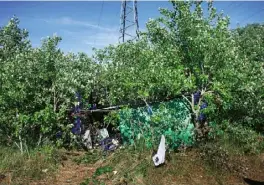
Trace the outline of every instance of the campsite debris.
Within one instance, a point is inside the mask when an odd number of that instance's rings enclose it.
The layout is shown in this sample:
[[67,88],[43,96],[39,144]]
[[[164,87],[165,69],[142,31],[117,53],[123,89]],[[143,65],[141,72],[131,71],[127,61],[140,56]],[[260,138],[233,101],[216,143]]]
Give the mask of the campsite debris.
[[111,151],[115,150],[118,146],[119,145],[115,145],[113,142],[113,139],[109,138],[104,138],[106,139],[103,139],[100,143],[102,147],[103,151]]
[[165,150],[166,152],[165,145],[165,139],[164,135],[162,135],[157,154],[155,154],[152,158],[155,165],[155,166],[159,166],[159,165],[164,163],[165,161]]
[[195,132],[194,129],[194,125],[192,122],[192,115],[185,101],[179,98],[174,99],[169,101],[163,102],[157,102],[151,103],[152,115],[148,112],[148,106],[143,106],[139,107],[137,106],[125,109],[122,109],[117,112],[117,115],[119,119],[119,130],[122,137],[122,143],[131,144],[135,143],[140,133],[140,138],[143,137],[146,142],[144,142],[146,147],[149,148],[156,144],[156,141],[160,141],[160,138],[163,133],[171,139],[166,141],[166,145],[171,149],[177,149],[182,142],[188,147],[193,145]]
[[86,130],[84,135],[83,138],[83,142],[86,148],[88,149],[92,149],[92,142],[90,130]]
[[48,169],[43,169],[42,171],[43,173],[47,173]]
[[112,139],[112,143],[117,146],[119,145],[119,141],[116,139]]
[[109,134],[106,128],[101,129],[99,131],[99,135],[101,139],[104,139],[109,137]]

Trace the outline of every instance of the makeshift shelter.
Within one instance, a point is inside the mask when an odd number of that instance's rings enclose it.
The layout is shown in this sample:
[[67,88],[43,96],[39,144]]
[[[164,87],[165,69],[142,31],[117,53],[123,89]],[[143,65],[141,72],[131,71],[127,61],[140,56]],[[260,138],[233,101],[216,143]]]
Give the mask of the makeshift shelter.
[[[103,117],[113,110],[117,111],[119,123],[118,123],[120,132],[122,139],[122,143],[127,144],[132,144],[138,139],[143,139],[147,147],[152,148],[150,147],[156,146],[159,142],[161,135],[163,135],[166,137],[166,141],[167,147],[173,149],[177,148],[181,146],[191,146],[194,142],[194,128],[191,117],[191,114],[186,101],[181,98],[177,98],[169,101],[163,102],[150,103],[150,105],[142,106],[144,105],[135,105],[132,107],[119,109],[125,106],[117,106],[105,108],[97,109],[98,108],[85,110],[86,109],[81,110],[79,106],[77,106],[78,110],[77,112],[76,109],[72,115],[75,115],[75,123],[72,131],[78,130],[79,132],[79,127],[83,126],[82,132],[88,129],[92,131],[94,126],[93,122],[95,114],[100,115],[97,119],[100,123],[104,123]],[[85,120],[82,124],[77,124],[81,121],[80,117]],[[196,99],[199,99],[199,93]],[[206,115],[199,115],[202,116]]]

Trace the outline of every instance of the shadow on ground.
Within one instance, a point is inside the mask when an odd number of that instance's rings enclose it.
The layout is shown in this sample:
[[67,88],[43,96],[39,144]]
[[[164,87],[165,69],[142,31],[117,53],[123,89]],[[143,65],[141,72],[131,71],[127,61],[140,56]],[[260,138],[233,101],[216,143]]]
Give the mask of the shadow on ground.
[[246,178],[244,178],[244,181],[249,185],[264,185],[264,182],[257,181]]

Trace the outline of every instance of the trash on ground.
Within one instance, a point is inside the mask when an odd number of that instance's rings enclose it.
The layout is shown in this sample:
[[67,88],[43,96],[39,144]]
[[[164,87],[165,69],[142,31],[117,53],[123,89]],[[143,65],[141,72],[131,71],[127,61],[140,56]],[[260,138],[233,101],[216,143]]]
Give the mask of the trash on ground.
[[88,149],[92,149],[92,142],[90,130],[86,130],[84,135],[83,138],[83,142],[86,148]]
[[102,139],[108,138],[109,136],[109,134],[106,128],[101,129],[99,130],[99,134]]
[[104,138],[106,139],[103,139],[100,143],[102,147],[103,151],[112,151],[116,149],[118,145],[116,145],[113,143],[113,139],[109,138]]
[[152,158],[155,165],[155,166],[159,166],[159,165],[164,163],[165,161],[165,150],[166,152],[165,143],[165,139],[164,135],[162,135],[157,154],[155,154]]
[[48,169],[43,169],[42,172],[47,173]]

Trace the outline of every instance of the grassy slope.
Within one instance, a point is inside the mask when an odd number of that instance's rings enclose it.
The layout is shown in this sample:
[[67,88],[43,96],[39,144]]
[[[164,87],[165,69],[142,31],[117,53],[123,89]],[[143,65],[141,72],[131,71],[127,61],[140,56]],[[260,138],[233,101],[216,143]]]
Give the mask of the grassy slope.
[[[127,184],[148,185],[164,185],[175,184],[179,185],[183,184],[194,185],[209,185],[222,184],[226,185],[245,184],[244,177],[260,181],[264,181],[264,154],[246,156],[234,154],[226,154],[224,150],[220,149],[213,153],[207,151],[216,150],[211,144],[199,148],[195,148],[188,150],[184,153],[167,153],[166,160],[166,164],[160,167],[154,167],[151,158],[151,152],[147,150],[139,151],[132,148],[120,149],[104,157],[101,152],[67,152],[63,151],[60,155],[64,156],[65,160],[61,162],[57,171],[55,171],[58,166],[55,162],[49,159],[50,153],[46,153],[42,151],[42,155],[46,154],[44,159],[37,153],[32,152],[30,158],[12,152],[8,154],[11,156],[8,161],[4,160],[0,164],[1,173],[6,174],[10,173],[12,176],[12,184],[30,184],[35,185],[44,184],[63,185],[61,184],[82,185],[94,184],[103,185],[123,185]],[[48,169],[48,172],[43,172],[43,169]],[[3,156],[3,152],[0,154]]]
[[40,149],[36,149],[28,151],[27,153],[21,154],[19,150],[12,148],[4,147],[0,147],[0,176],[3,178],[0,178],[0,184],[19,184],[24,185],[28,184],[32,181],[39,180],[37,179],[42,179],[48,175],[52,175],[56,170],[60,161],[60,155],[59,151],[51,147],[44,147]]
[[[146,149],[142,143],[137,143],[137,145],[120,149],[106,155],[106,156],[99,150],[84,152],[57,150],[51,147],[45,147],[38,150],[34,149],[28,153],[21,155],[18,150],[10,148],[0,148],[0,184],[7,183],[11,180],[13,184],[29,184],[36,185],[40,184],[55,185],[69,184],[74,185],[82,185],[95,184],[102,185],[106,184],[113,185],[137,184],[148,185],[169,185],[174,184],[203,185],[220,184],[227,185],[246,184],[243,178],[247,178],[264,182],[264,153],[262,152],[264,147],[263,136],[240,128],[233,127],[226,130],[222,136],[216,138],[210,142],[199,144],[199,147],[191,148],[184,152],[167,152],[166,161],[165,165],[159,167],[155,167],[151,159],[152,151]],[[1,175],[6,175],[3,179]]]
[[[103,169],[106,167],[112,167],[112,172],[105,171],[107,173],[97,176],[91,176],[87,178],[82,185],[93,184],[126,185],[124,184],[147,185],[169,185],[173,184],[178,185],[182,184],[195,185],[210,185],[221,184],[225,185],[246,184],[243,178],[248,178],[264,182],[264,154],[252,155],[243,155],[233,152],[227,152],[224,148],[220,148],[214,143],[209,143],[198,148],[194,148],[182,153],[167,153],[166,160],[166,164],[160,167],[155,167],[151,159],[151,151],[139,151],[132,149],[121,149],[111,154],[104,159],[99,160],[96,164],[97,168]],[[92,155],[90,154],[83,157],[87,163],[87,157],[93,158],[99,155],[97,154]]]

